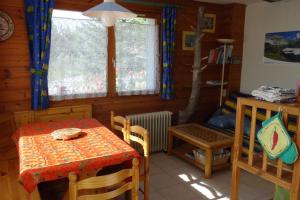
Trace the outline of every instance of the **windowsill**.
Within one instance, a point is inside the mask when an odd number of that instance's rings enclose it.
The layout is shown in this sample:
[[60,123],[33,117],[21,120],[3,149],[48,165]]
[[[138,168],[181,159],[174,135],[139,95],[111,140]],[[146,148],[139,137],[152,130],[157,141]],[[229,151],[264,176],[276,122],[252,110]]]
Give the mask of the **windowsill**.
[[147,92],[149,93],[145,92],[147,93],[137,92],[137,94],[126,94],[126,92],[120,92],[120,93],[119,95],[117,91],[116,96],[118,97],[122,97],[137,96],[147,96],[156,95],[160,95],[160,93],[156,92]]
[[103,97],[86,98],[68,99],[56,101],[50,100],[50,105],[53,104],[60,104],[77,103],[95,103],[100,101],[103,102],[110,102],[116,100],[120,100],[124,99],[129,100],[140,99],[144,99],[146,98],[152,100],[159,100],[161,99],[160,92],[159,94],[155,94],[137,95],[119,96],[118,95],[114,96],[109,96],[109,93],[107,96]]

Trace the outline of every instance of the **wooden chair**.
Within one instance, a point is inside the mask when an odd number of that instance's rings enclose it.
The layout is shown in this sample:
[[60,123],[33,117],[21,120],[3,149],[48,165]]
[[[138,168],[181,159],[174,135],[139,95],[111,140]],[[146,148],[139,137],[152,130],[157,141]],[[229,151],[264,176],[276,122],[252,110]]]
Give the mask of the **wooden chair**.
[[14,117],[12,113],[2,113],[4,114],[0,114],[0,159],[1,161],[6,160],[17,158],[17,150],[15,144],[11,138],[12,135],[16,130],[15,122]]
[[[112,174],[101,176],[97,176],[77,181],[77,176],[73,173],[69,173],[69,200],[101,200],[112,199],[126,192],[131,190],[131,200],[138,200],[139,176],[139,170],[138,161],[135,157],[132,162],[132,168],[128,169],[124,169],[118,172]],[[103,191],[105,191],[100,193],[87,195],[78,195],[79,191],[95,190],[96,189]],[[106,188],[110,188],[109,192]]]
[[144,171],[142,175],[140,175],[140,180],[144,181],[144,200],[149,200],[149,166],[150,156],[149,158],[150,153],[149,134],[147,130],[142,127],[138,126],[130,126],[130,122],[127,119],[125,127],[127,127],[127,128],[123,128],[122,131],[124,136],[124,140],[129,144],[131,144],[131,142],[135,142],[142,147],[143,151],[143,162]]
[[111,111],[111,130],[114,132],[121,138],[123,137],[123,138],[125,141],[124,134],[122,135],[122,129],[125,128],[126,124],[126,118],[125,118],[121,116],[115,116],[113,111]]
[[[254,151],[254,147],[256,131],[256,116],[258,113],[258,109],[266,110],[266,119],[268,119],[272,116],[272,112],[282,111],[284,124],[287,125],[289,116],[293,116],[297,118],[297,130],[292,139],[298,148],[300,147],[300,105],[278,104],[261,101],[259,101],[252,99],[238,98],[237,112],[234,149],[234,154],[232,170],[231,200],[238,200],[238,194],[240,171],[244,170],[290,191],[291,196],[290,200],[300,200],[300,158],[293,165],[287,166],[279,159],[271,162],[265,152],[261,152],[259,156]],[[244,121],[246,108],[252,108],[252,114],[250,134],[250,139],[247,156],[242,156],[243,149]]]

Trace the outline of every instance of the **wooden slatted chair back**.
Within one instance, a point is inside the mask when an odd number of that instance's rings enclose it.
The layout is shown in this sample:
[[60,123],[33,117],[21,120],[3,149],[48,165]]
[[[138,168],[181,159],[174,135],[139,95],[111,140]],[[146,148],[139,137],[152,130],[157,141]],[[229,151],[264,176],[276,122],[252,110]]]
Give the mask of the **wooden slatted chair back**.
[[[112,110],[111,113],[111,130],[115,132],[119,137],[121,133],[122,135],[122,129],[125,128],[126,128],[126,118],[121,116],[115,116],[114,112]],[[125,137],[123,133],[123,138],[125,141]]]
[[[132,168],[128,169],[124,169],[118,172],[112,174],[101,176],[97,176],[88,178],[78,181],[78,177],[73,173],[69,173],[69,200],[102,200],[113,199],[128,191],[131,191],[131,200],[138,200],[139,176],[139,172],[138,161],[135,157],[132,162]],[[91,193],[93,194],[88,194],[80,195],[79,192],[82,191],[95,190],[93,189],[97,189],[97,191],[104,191],[102,192],[97,192],[97,194]]]
[[[299,195],[300,183],[300,162],[299,158],[293,165],[286,165],[282,163],[281,159],[277,159],[274,161],[270,160],[265,152],[260,153],[255,151],[257,117],[258,111],[263,110],[266,112],[265,119],[269,119],[275,112],[282,111],[284,124],[288,127],[288,118],[292,116],[297,119],[295,133],[292,139],[298,148],[300,147],[300,105],[283,104],[279,104],[262,101],[260,101],[253,99],[239,98],[237,104],[236,127],[235,133],[234,152],[232,176],[232,183],[231,200],[238,200],[238,190],[240,171],[241,169],[249,172],[288,190],[291,192],[291,200],[296,200],[300,199]],[[243,144],[244,130],[245,110],[247,109],[251,108],[252,115],[251,116],[251,122],[249,146],[247,149],[247,154],[243,156]]]
[[14,114],[17,128],[23,125],[35,122],[47,122],[63,120],[75,119],[92,118],[92,106],[90,105],[75,105],[73,106],[69,106],[59,107],[49,108],[45,110],[33,111],[32,110],[28,111],[23,111],[15,112]]
[[129,144],[133,142],[135,142],[141,146],[143,150],[143,158],[144,162],[143,165],[144,169],[143,173],[140,177],[140,179],[144,181],[144,199],[147,200],[149,199],[149,170],[150,154],[150,150],[149,133],[146,129],[140,126],[130,126],[130,124],[129,120],[126,120],[126,123],[125,127],[127,128],[123,128],[122,131],[124,136],[124,140]]

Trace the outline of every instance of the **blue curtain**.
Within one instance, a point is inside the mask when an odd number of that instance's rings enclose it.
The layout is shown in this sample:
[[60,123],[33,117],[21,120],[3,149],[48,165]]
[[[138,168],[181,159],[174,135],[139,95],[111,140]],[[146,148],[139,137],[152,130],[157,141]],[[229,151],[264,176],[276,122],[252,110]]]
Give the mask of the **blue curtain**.
[[55,0],[25,0],[25,10],[27,23],[27,27],[29,38],[30,53],[31,63],[31,79],[32,89],[32,109],[36,110],[40,109],[44,109],[48,108],[49,103],[48,92],[48,83],[47,79],[50,49],[51,29],[51,22],[52,12],[55,4]]
[[176,8],[172,7],[165,7],[163,10],[163,25],[162,29],[163,49],[163,78],[162,99],[164,99],[168,100],[173,98],[174,96],[174,88],[172,76],[172,71],[174,60],[175,37],[176,19]]

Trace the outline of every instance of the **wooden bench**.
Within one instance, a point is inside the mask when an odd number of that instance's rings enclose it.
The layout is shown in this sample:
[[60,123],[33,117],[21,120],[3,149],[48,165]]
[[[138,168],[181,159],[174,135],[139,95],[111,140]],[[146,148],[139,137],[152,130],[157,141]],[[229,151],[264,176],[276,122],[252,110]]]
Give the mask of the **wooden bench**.
[[15,112],[14,115],[16,123],[17,128],[18,127],[22,125],[31,123],[36,122],[45,122],[61,120],[70,119],[76,119],[91,118],[92,116],[92,106],[90,105],[80,105],[76,106],[69,106],[50,108],[45,110],[37,111],[23,111]]

